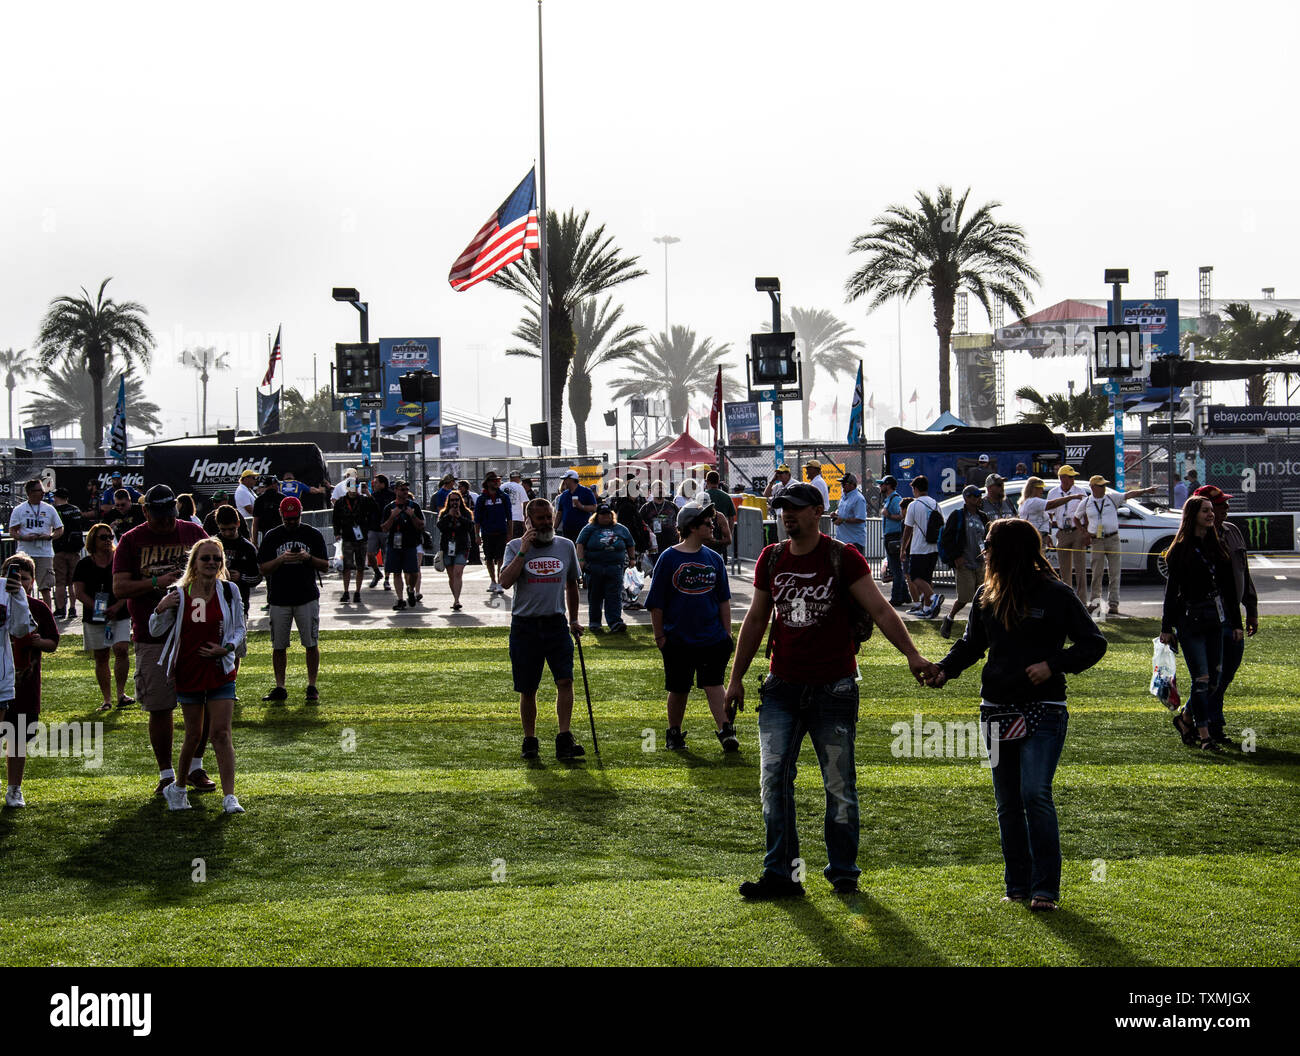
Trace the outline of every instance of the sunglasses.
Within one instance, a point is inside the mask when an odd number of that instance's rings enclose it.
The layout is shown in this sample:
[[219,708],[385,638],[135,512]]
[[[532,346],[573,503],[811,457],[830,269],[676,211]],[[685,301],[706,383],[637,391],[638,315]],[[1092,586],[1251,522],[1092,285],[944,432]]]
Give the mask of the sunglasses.
[[196,556],[196,560],[206,563],[221,563],[223,559],[222,555],[206,554]]

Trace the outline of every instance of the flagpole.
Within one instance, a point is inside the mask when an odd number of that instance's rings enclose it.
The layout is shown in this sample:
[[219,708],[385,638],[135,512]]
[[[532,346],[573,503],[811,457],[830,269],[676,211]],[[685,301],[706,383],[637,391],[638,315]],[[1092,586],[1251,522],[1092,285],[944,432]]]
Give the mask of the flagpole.
[[[542,23],[542,0],[538,0],[538,81],[539,127],[538,181],[539,203],[539,249],[540,323],[543,419],[552,429],[551,440],[554,451],[560,448],[560,423],[551,423],[551,389],[550,366],[548,254],[547,236],[548,218],[546,199],[543,52]],[[547,494],[545,466],[544,460],[539,468],[543,494]]]

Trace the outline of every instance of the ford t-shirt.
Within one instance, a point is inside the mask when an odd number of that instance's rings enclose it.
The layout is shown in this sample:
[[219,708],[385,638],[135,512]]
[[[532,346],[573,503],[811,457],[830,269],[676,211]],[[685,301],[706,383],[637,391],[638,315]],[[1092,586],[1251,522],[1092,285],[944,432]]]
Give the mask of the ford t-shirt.
[[[550,544],[533,543],[524,558],[524,567],[513,588],[512,615],[532,617],[562,615],[565,611],[566,583],[579,580],[579,569],[574,543],[568,539],[557,535]],[[515,538],[506,544],[503,564],[508,565],[520,554],[521,540]]]
[[[788,541],[769,579],[771,545],[762,551],[755,567],[754,586],[771,594],[776,616],[772,633],[771,673],[785,681],[808,684],[826,684],[856,674],[856,646],[848,611],[835,579],[830,554],[831,541],[823,534],[813,552],[802,556],[792,555]],[[871,572],[863,556],[847,545],[842,549],[841,570],[843,591]]]
[[731,597],[724,561],[720,555],[705,546],[696,553],[686,553],[674,547],[664,550],[655,565],[650,588],[645,604],[646,609],[663,609],[664,632],[669,638],[694,646],[714,645],[729,637],[730,629],[723,626],[719,618],[718,605]]

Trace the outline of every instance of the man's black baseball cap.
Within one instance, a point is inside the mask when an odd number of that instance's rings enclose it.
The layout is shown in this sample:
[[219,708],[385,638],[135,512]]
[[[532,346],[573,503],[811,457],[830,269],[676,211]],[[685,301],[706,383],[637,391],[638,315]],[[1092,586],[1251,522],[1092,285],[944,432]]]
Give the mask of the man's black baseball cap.
[[174,511],[176,503],[176,498],[171,488],[163,484],[158,484],[150,488],[145,494],[145,503],[148,508],[156,512],[164,512],[170,509]]
[[804,508],[812,506],[822,507],[823,503],[822,495],[818,489],[811,484],[797,483],[786,488],[771,504],[773,509],[792,508]]
[[887,485],[896,490],[898,486],[896,478],[892,475],[886,475],[880,479],[879,484],[882,485]]

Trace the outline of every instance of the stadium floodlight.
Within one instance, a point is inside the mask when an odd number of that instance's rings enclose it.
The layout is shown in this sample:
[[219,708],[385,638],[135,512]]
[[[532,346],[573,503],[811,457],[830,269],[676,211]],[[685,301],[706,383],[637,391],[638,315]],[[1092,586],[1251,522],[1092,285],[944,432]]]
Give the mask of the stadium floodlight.
[[781,287],[779,277],[755,277],[755,288],[757,292],[767,292],[769,293],[780,292]]
[[355,303],[360,302],[360,295],[358,290],[353,288],[336,287],[332,289],[332,296],[334,300],[342,302]]

